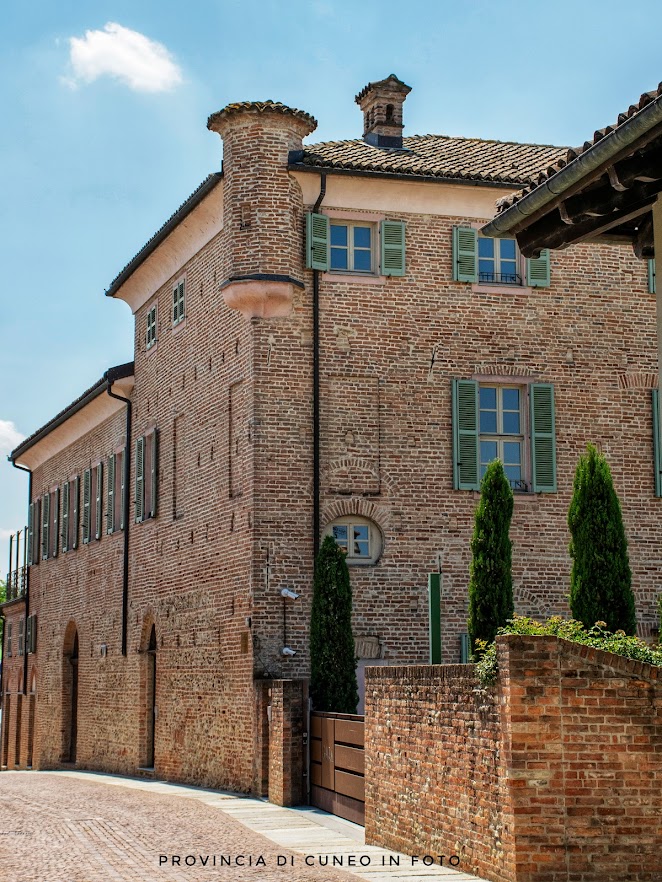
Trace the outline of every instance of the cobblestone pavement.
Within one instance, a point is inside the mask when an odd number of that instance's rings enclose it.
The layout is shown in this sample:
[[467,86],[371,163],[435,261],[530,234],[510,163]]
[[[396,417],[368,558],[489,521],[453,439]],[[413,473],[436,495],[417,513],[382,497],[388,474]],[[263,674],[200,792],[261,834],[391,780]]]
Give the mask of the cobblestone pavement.
[[[0,777],[0,882],[217,882],[356,882],[359,876],[371,882],[436,879],[458,882],[477,878],[442,867],[411,866],[411,859],[401,856],[403,867],[391,865],[393,853],[363,845],[361,828],[308,809],[287,811],[260,800],[220,792],[157,782],[78,772],[1,772]],[[348,871],[332,868],[330,856],[342,861],[346,868],[353,859],[356,869]]]

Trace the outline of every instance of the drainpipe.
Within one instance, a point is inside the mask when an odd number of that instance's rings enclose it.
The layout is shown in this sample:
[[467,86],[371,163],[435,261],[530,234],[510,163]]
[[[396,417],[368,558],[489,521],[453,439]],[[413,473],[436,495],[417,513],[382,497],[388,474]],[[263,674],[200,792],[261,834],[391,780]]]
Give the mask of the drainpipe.
[[122,515],[124,526],[123,566],[122,597],[122,617],[121,652],[123,656],[127,657],[128,603],[129,574],[129,501],[130,459],[132,423],[132,405],[129,399],[117,394],[112,391],[113,380],[108,376],[107,381],[107,392],[109,396],[125,403],[127,407],[126,412],[126,432],[125,453],[123,459],[123,480],[124,488],[123,511]]
[[[27,620],[29,615],[30,591],[30,566],[26,565],[25,580],[25,610],[24,635],[24,654],[23,689],[22,694],[27,695],[28,660],[27,641]],[[12,461],[12,465],[18,469],[27,472],[29,476],[28,494],[29,498],[29,506],[32,502],[32,488],[33,478],[31,470]],[[3,659],[4,657],[4,628],[3,630]],[[34,535],[32,539],[34,553]],[[27,537],[24,537],[24,541],[27,541]],[[33,525],[29,525],[30,530]]]
[[[320,270],[313,270],[313,563],[319,550],[320,516],[320,381],[319,358],[319,307],[320,285]],[[313,213],[317,213],[326,193],[326,173],[322,173],[320,179],[320,192],[313,209]]]

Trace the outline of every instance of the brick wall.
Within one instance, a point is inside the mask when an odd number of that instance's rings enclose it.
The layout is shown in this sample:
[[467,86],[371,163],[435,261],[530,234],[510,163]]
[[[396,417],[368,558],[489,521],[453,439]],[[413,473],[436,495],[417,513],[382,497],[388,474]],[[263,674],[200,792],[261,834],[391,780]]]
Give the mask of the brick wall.
[[499,637],[499,684],[485,691],[473,677],[471,666],[376,668],[368,669],[366,695],[366,841],[415,854],[459,854],[462,868],[498,882],[659,882],[662,832],[662,670],[550,637]]
[[304,773],[305,758],[303,740],[305,725],[305,711],[304,702],[305,684],[301,681],[271,681],[268,688],[269,712],[269,777],[268,796],[270,801],[278,805],[287,806],[298,805],[306,800]]

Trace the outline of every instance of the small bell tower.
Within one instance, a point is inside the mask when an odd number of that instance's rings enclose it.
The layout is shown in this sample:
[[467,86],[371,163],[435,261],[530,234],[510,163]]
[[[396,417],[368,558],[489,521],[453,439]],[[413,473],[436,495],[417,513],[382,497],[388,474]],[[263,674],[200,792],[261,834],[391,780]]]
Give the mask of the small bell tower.
[[364,129],[363,138],[366,143],[383,148],[403,148],[403,104],[411,88],[392,74],[384,80],[369,84],[354,98],[364,114]]

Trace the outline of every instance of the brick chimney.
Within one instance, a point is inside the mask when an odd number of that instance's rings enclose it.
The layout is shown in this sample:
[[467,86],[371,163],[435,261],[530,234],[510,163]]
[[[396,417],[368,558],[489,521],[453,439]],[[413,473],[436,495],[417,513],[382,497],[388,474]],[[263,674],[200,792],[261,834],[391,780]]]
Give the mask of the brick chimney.
[[374,146],[385,148],[402,148],[403,144],[402,132],[403,128],[403,104],[411,88],[392,74],[384,80],[369,84],[354,98],[364,114],[364,141]]

